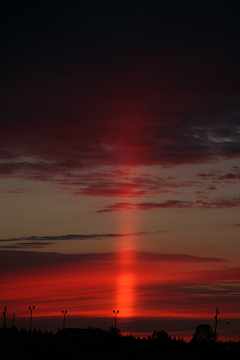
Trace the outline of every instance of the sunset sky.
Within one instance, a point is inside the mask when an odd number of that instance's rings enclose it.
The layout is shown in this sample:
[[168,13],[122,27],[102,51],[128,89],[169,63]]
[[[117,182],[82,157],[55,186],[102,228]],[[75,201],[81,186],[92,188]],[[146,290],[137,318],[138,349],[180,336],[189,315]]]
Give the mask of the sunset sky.
[[[67,310],[69,315],[80,320],[77,326],[82,326],[81,318],[102,318],[102,327],[109,327],[104,318],[113,317],[112,310],[119,310],[119,321],[139,319],[191,320],[196,328],[200,319],[209,319],[214,327],[215,308],[219,308],[219,320],[240,320],[240,65],[240,6],[238,1],[198,1],[160,2],[127,1],[74,1],[2,1],[0,14],[1,41],[0,172],[0,271],[1,281],[0,304],[8,307],[8,313],[24,318],[29,316],[28,305],[35,306],[34,315],[44,318],[61,315],[61,310]],[[237,335],[240,341],[240,323]]]

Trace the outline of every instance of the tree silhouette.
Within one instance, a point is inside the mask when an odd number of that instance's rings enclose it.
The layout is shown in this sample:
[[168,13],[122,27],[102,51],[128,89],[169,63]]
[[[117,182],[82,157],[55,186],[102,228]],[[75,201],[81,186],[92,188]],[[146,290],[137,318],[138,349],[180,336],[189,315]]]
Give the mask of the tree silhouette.
[[167,332],[162,330],[160,331],[154,331],[152,335],[152,339],[155,341],[167,342],[167,341],[171,340],[171,338]]
[[121,332],[120,329],[116,328],[112,326],[112,327],[109,328],[108,332],[115,336],[121,336]]
[[213,330],[209,324],[199,324],[196,328],[191,341],[194,342],[201,343],[203,342],[214,341],[215,337],[214,331]]

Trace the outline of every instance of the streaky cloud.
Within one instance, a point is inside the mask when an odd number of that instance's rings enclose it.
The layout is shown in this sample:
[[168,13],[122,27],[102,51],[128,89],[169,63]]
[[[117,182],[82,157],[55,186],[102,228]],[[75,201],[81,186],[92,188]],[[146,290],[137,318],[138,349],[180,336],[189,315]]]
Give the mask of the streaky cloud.
[[221,180],[226,180],[224,179],[231,180],[240,179],[240,175],[239,173],[237,174],[229,173],[227,174],[218,178]]
[[[134,232],[136,233],[122,234],[113,233],[105,234],[72,234],[56,236],[38,236],[22,237],[16,238],[0,239],[0,242],[4,242],[23,241],[29,241],[33,243],[41,245],[42,243],[43,245],[45,241],[58,241],[79,240],[98,240],[106,238],[112,238],[130,236],[138,236],[150,234],[151,233],[145,232]],[[30,244],[28,243],[24,243],[25,245]]]
[[221,209],[226,208],[239,207],[240,205],[240,198],[236,198],[234,199],[228,199],[230,200],[221,199],[214,201],[209,201],[197,200],[196,203],[200,208],[207,209]]
[[32,190],[22,189],[21,188],[19,189],[4,191],[1,193],[12,194],[23,194],[32,193]]
[[[7,244],[0,244],[0,250],[6,250],[6,249],[10,250],[15,249],[28,249],[34,248],[39,249],[44,248],[54,243],[45,241],[27,242],[18,242],[14,244],[9,244],[9,240],[8,239]],[[0,240],[1,242],[5,240]]]
[[[164,209],[168,208],[185,209],[193,208],[206,209],[216,209],[236,207],[240,206],[240,198],[237,197],[232,199],[220,199],[213,201],[208,201],[198,200],[194,202],[185,201],[177,200],[170,200],[160,203],[150,202],[152,203],[116,203],[103,208],[94,212],[101,214],[107,212],[133,210],[143,210],[147,211],[155,209]],[[209,190],[214,190],[213,188]]]
[[125,210],[137,209],[140,210],[149,210],[161,208],[189,208],[193,206],[192,202],[183,201],[179,200],[168,200],[168,201],[160,203],[151,202],[147,203],[136,203],[138,204],[130,203],[117,203],[96,211],[96,213],[101,213],[114,211]]
[[111,263],[116,265],[120,263],[128,264],[132,267],[132,260],[134,256],[134,262],[139,263],[165,262],[200,263],[224,263],[227,261],[223,258],[195,256],[186,254],[169,254],[149,252],[137,251],[117,252],[95,253],[67,254],[52,252],[22,251],[17,249],[13,250],[0,250],[0,270],[5,271],[18,268],[21,269],[42,267],[42,268],[59,266],[60,264],[67,267],[75,264],[79,265],[89,263],[93,264],[96,263]]

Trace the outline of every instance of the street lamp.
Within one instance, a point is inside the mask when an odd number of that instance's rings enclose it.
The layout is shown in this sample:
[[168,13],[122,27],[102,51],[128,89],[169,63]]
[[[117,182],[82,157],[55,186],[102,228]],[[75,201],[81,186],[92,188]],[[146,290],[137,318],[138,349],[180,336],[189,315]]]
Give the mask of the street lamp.
[[13,326],[14,328],[15,314],[16,313],[6,316],[7,308],[8,307],[4,306],[4,310],[3,315],[4,318],[3,323],[4,328],[6,328],[6,319],[10,317],[13,317]]
[[6,327],[6,314],[7,308],[8,307],[4,306],[3,316],[4,318],[3,324],[4,326],[4,330]]
[[29,310],[31,310],[30,321],[30,332],[31,334],[32,322],[32,312],[34,308],[35,310],[35,306],[31,306],[33,307],[29,306]]
[[219,324],[217,325],[224,323],[229,324],[229,322],[227,321],[222,321],[217,323]]
[[218,311],[218,307],[216,308],[215,323],[215,328],[214,341],[216,341],[217,333],[217,326],[220,324],[224,323],[229,324],[229,322],[227,321],[220,321],[219,323],[218,319],[218,315],[220,314]]
[[217,333],[216,333],[218,322],[218,316],[220,313],[218,311],[218,307],[216,308],[215,323],[215,328],[214,337],[214,341],[216,341],[216,337]]
[[116,323],[117,315],[119,312],[119,310],[115,311],[114,309],[113,312],[115,315],[115,330],[116,328]]
[[13,326],[14,328],[15,317],[15,313],[11,316],[13,316]]
[[65,316],[67,313],[67,311],[62,311],[63,317],[64,315],[63,324],[63,330],[65,327]]
[[[219,321],[221,322],[217,322],[216,328],[217,330],[217,326],[220,324],[224,324],[222,323],[229,324],[229,322],[227,321]],[[216,331],[215,333],[215,340],[216,338]]]

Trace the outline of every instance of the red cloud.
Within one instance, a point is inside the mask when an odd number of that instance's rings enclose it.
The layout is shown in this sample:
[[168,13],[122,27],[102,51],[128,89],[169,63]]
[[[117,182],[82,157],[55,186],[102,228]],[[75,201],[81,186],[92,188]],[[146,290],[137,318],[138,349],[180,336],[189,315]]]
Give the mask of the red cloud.
[[[36,164],[27,162],[11,163],[5,164],[0,171],[2,176],[8,177],[13,177],[17,176],[27,180],[46,181],[51,181],[61,186],[61,189],[69,192],[75,195],[98,196],[109,197],[139,197],[143,196],[147,197],[162,193],[172,193],[172,190],[182,188],[190,187],[196,185],[189,183],[177,183],[175,178],[162,178],[148,174],[135,175],[133,171],[132,175],[129,171],[125,171],[117,168],[115,169],[103,171],[90,171],[84,170],[80,173],[75,169],[71,169],[71,164],[67,162],[61,170],[52,168],[48,163],[42,161]],[[59,170],[61,174],[59,177]]]
[[60,184],[71,187],[77,187],[76,191],[69,190],[75,195],[101,196],[108,197],[132,197],[151,196],[162,193],[172,193],[172,190],[175,189],[194,186],[189,183],[178,183],[171,181],[172,179],[167,179],[151,176],[147,173],[137,177],[128,173],[123,177],[124,173],[119,171],[120,175],[118,175],[118,171],[114,172],[113,171],[109,173],[93,173],[78,177],[78,179],[70,178],[63,181],[59,181]]
[[1,295],[0,296],[2,303],[6,303],[20,315],[26,312],[30,300],[36,305],[36,315],[54,315],[61,312],[64,305],[70,312],[84,316],[98,314],[102,316],[108,313],[112,303],[121,301],[122,314],[127,306],[133,308],[143,316],[156,317],[156,310],[159,315],[159,301],[161,305],[161,314],[165,313],[165,317],[178,315],[183,317],[187,314],[193,317],[196,307],[201,314],[209,312],[209,308],[218,298],[218,303],[225,306],[225,311],[233,311],[238,306],[237,297],[239,290],[240,268],[229,268],[223,259],[201,257],[178,254],[163,254],[140,252],[89,254],[63,254],[49,253],[2,251],[0,255],[0,271],[3,279]]
[[30,268],[35,269],[41,269],[41,271],[45,268],[51,267],[52,268],[57,267],[62,264],[62,267],[67,267],[71,265],[78,265],[82,264],[99,262],[106,263],[115,263],[116,267],[120,266],[116,263],[149,262],[149,263],[156,262],[163,262],[200,263],[224,263],[227,261],[222,258],[204,257],[185,254],[169,254],[139,251],[117,252],[97,253],[75,254],[48,253],[44,252],[24,251],[4,251],[0,251],[0,271],[7,272],[19,270],[20,271],[25,270]]

